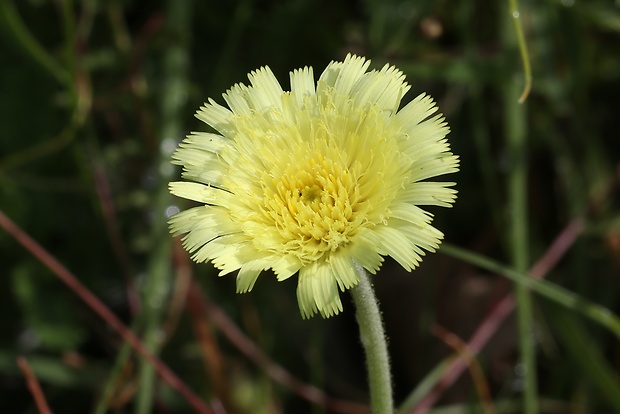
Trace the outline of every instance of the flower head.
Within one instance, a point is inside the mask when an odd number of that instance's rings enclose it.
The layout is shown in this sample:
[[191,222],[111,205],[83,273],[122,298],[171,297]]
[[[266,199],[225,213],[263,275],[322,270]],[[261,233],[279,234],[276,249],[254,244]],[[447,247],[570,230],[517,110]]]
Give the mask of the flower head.
[[263,270],[272,269],[280,281],[299,273],[297,295],[302,317],[309,317],[318,312],[326,318],[343,310],[338,292],[355,286],[359,279],[355,262],[374,274],[380,267],[384,256],[390,256],[409,271],[418,265],[425,251],[435,251],[444,235],[431,225],[432,215],[419,207],[425,205],[450,206],[457,196],[452,183],[422,181],[458,170],[458,157],[452,154],[445,137],[450,130],[441,115],[432,116],[437,109],[432,99],[422,94],[398,111],[401,99],[409,88],[401,71],[387,64],[379,71],[367,71],[370,61],[349,54],[343,62],[331,62],[315,84],[312,68],[297,69],[290,74],[291,91],[284,91],[269,68],[264,67],[249,74],[250,86],[237,84],[223,95],[230,110],[210,99],[197,113],[198,118],[215,129],[217,133],[196,132],[188,136],[173,155],[173,163],[184,166],[183,181],[169,184],[172,194],[201,203],[201,205],[178,213],[169,222],[174,235],[184,234],[183,243],[196,262],[211,261],[222,275],[237,271],[237,292],[250,291]]

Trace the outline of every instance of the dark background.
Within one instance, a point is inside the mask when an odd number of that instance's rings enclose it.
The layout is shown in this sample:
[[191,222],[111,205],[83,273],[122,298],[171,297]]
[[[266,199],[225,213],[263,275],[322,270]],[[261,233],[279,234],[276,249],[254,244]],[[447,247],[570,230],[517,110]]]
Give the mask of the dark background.
[[[388,61],[404,71],[412,87],[404,103],[425,91],[436,99],[452,130],[448,137],[453,150],[461,159],[461,171],[446,179],[457,182],[459,197],[453,209],[431,208],[447,242],[511,265],[522,252],[528,265],[535,263],[572,219],[584,218],[586,225],[547,279],[615,312],[619,312],[620,242],[619,192],[620,8],[617,2],[603,0],[522,2],[520,11],[533,71],[533,89],[525,105],[515,102],[525,81],[506,2],[470,1],[328,1],[324,0],[260,1],[0,0],[0,210],[43,246],[141,336],[198,395],[231,413],[317,413],[334,411],[306,400],[290,378],[274,381],[266,364],[258,364],[225,333],[236,326],[247,335],[245,344],[256,344],[275,364],[334,398],[367,404],[364,364],[353,309],[344,292],[345,312],[330,319],[301,320],[295,297],[296,278],[279,283],[266,271],[250,294],[235,295],[233,275],[218,279],[210,264],[193,265],[166,230],[166,213],[187,206],[167,193],[167,183],[180,175],[169,163],[171,149],[191,130],[206,130],[192,115],[209,96],[222,104],[221,93],[261,65],[269,65],[287,89],[289,71],[309,64],[317,77],[328,63],[352,52],[371,58],[376,69]],[[5,231],[0,232],[0,413],[38,413],[15,359],[24,355],[42,384],[48,403],[56,413],[193,413],[186,400],[162,382],[86,304]],[[513,282],[468,262],[439,253],[429,255],[411,275],[388,259],[375,279],[389,338],[397,404],[401,404],[453,349],[436,332],[439,325],[466,341],[504,295],[513,291]],[[540,413],[620,412],[618,333],[582,317],[580,305],[563,306],[535,295],[531,327],[536,343]],[[477,359],[483,375],[473,383],[468,372],[435,405],[437,413],[477,412],[481,399],[474,385],[488,384],[490,396],[481,398],[503,412],[521,412],[522,377],[516,323],[510,316]],[[524,167],[527,171],[525,217],[515,213],[514,178]],[[523,152],[516,151],[509,137],[522,133],[526,140]],[[512,234],[519,228],[526,229],[526,243],[513,243]],[[205,304],[229,316],[227,321],[204,311]]]

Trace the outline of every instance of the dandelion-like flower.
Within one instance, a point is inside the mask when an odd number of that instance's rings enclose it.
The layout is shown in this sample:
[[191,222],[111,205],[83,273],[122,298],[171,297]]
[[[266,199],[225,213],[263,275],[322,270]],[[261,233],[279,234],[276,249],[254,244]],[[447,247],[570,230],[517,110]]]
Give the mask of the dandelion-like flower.
[[306,318],[318,312],[326,318],[343,310],[339,292],[354,287],[360,279],[355,262],[374,275],[386,256],[391,256],[409,272],[418,265],[426,251],[435,251],[443,237],[442,233],[431,225],[432,215],[419,207],[426,205],[451,206],[457,196],[452,183],[423,181],[458,170],[458,157],[452,154],[445,136],[449,129],[442,115],[432,116],[437,110],[432,98],[422,94],[398,111],[402,96],[410,89],[402,72],[389,65],[368,72],[369,60],[349,54],[343,62],[331,62],[315,84],[312,68],[305,67],[290,73],[290,91],[284,91],[269,68],[264,67],[249,74],[250,86],[237,84],[223,95],[230,110],[210,99],[195,115],[218,133],[195,132],[188,136],[173,155],[173,162],[183,166],[183,181],[170,183],[171,194],[195,201],[202,205],[177,213],[169,222],[174,235],[184,234],[183,243],[196,262],[211,261],[222,275],[237,271],[237,292],[251,291],[261,271],[272,269],[279,281],[284,280],[298,273],[297,297],[302,316]]

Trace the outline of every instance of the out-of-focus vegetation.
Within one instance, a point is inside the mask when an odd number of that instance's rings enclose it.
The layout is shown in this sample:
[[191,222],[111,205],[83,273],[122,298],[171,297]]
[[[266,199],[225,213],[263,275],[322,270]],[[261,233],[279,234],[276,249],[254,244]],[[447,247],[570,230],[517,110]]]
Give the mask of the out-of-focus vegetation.
[[[586,224],[563,238],[569,248],[547,274],[547,279],[612,312],[620,313],[620,142],[617,124],[620,87],[620,3],[608,0],[522,2],[519,10],[533,70],[533,89],[524,106],[516,102],[524,82],[507,2],[370,0],[337,2],[308,0],[274,1],[0,0],[0,210],[67,267],[144,341],[198,395],[214,408],[230,413],[362,412],[367,396],[363,357],[350,303],[339,317],[302,321],[297,310],[294,278],[280,284],[266,272],[249,295],[235,295],[233,275],[218,279],[210,265],[193,265],[167,232],[166,218],[181,201],[167,195],[167,182],[180,176],[168,161],[172,150],[188,131],[206,129],[192,115],[209,96],[222,104],[221,93],[261,65],[269,65],[286,88],[289,70],[311,64],[318,75],[328,62],[353,52],[372,58],[375,68],[389,61],[404,71],[412,87],[405,102],[425,91],[436,98],[451,127],[450,141],[463,166],[451,179],[458,182],[459,198],[454,209],[433,211],[448,243],[477,252],[522,272],[542,257],[566,226],[578,219]],[[175,391],[64,283],[5,231],[0,231],[2,282],[0,304],[0,413],[38,413],[15,359],[24,355],[39,380],[48,403],[56,413],[194,413],[186,399]],[[532,334],[537,393],[530,397],[546,413],[620,412],[618,335],[585,317],[580,301],[562,304],[534,295],[529,330],[519,330],[513,316],[502,323],[472,367],[475,381],[467,371],[431,407],[436,412],[521,411],[521,394],[531,379],[519,357],[519,336]],[[409,275],[388,260],[375,280],[387,325],[397,400],[407,412],[435,390],[415,387],[433,382],[444,358],[454,353],[450,332],[465,341],[513,288],[513,283],[469,261],[439,253],[427,256],[421,267]],[[309,384],[329,395],[326,407]]]

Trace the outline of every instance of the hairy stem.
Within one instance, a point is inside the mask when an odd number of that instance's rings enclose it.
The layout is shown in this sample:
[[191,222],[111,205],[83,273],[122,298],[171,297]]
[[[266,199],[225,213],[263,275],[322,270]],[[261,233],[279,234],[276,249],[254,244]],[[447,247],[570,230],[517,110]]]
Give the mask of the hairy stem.
[[356,309],[356,316],[360,331],[361,341],[365,351],[369,383],[372,413],[377,414],[393,414],[393,401],[390,368],[386,338],[378,305],[368,274],[363,267],[355,264],[360,276],[360,282],[351,292]]

